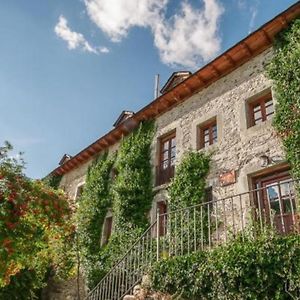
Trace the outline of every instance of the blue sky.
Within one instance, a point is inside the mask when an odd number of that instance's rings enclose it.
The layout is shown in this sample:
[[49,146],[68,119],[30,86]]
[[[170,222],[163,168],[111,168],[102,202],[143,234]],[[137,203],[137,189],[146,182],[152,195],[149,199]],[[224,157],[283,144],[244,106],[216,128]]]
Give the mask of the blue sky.
[[273,17],[298,1],[292,0],[190,0],[183,1],[171,0],[36,0],[23,1],[17,0],[2,0],[0,5],[0,144],[7,139],[15,146],[16,151],[25,151],[24,157],[27,162],[26,174],[36,179],[44,176],[57,166],[60,159],[64,153],[75,154],[108,131],[123,109],[137,111],[153,99],[154,77],[158,72],[161,77],[161,87],[172,73],[177,70],[196,70]]

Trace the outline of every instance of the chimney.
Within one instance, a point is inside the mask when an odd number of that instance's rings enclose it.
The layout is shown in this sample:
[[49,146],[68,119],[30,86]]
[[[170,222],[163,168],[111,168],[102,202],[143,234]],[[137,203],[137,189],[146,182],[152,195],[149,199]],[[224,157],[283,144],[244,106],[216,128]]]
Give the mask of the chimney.
[[160,77],[158,73],[156,76],[155,74],[155,78],[154,93],[154,99],[158,98],[160,94],[159,89],[159,81]]

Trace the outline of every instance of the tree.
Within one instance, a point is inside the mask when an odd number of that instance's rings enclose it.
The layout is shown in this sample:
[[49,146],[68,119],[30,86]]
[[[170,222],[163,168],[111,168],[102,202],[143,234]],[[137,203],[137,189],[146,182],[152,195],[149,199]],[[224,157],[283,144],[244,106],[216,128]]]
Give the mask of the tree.
[[68,200],[63,191],[55,190],[47,186],[39,180],[32,180],[24,175],[24,160],[9,157],[12,147],[7,141],[4,146],[0,148],[0,299],[31,299],[37,290],[43,287],[45,278],[49,270],[54,270],[57,276],[66,276],[72,269],[72,255],[66,255],[66,252],[72,252],[74,233],[74,227],[72,223],[72,212]]

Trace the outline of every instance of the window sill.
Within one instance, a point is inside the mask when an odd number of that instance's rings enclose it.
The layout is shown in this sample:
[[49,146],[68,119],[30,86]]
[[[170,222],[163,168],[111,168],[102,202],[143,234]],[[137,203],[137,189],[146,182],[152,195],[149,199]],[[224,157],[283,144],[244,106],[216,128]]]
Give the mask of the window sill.
[[258,130],[259,131],[260,131],[267,128],[268,130],[271,126],[272,128],[272,123],[273,119],[272,119],[265,121],[259,124],[257,124],[253,126],[249,127],[245,130],[243,130],[244,134],[245,132],[247,136],[248,135],[251,134],[249,135],[256,134]]
[[219,142],[217,142],[204,148],[199,148],[198,151],[201,152],[211,151],[212,152],[217,150],[219,145]]
[[161,190],[167,189],[169,187],[170,183],[169,181],[168,183],[166,183],[156,186],[153,187],[153,191],[156,192],[160,191]]

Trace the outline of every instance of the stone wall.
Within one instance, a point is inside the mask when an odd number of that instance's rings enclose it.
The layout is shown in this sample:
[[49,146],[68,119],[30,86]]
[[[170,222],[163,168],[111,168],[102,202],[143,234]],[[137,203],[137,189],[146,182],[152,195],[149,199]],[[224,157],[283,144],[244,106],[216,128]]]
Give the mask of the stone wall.
[[[282,145],[273,128],[270,120],[247,129],[247,101],[271,89],[271,83],[265,76],[264,67],[272,55],[272,50],[271,48],[239,68],[193,96],[185,102],[157,118],[156,122],[157,130],[152,147],[152,162],[154,166],[158,164],[157,154],[159,137],[171,131],[176,129],[177,164],[183,153],[190,149],[197,150],[197,126],[213,117],[217,117],[218,141],[204,150],[213,153],[211,169],[209,176],[208,185],[213,187],[213,194],[215,198],[221,198],[228,195],[240,193],[251,189],[248,180],[250,175],[262,170],[259,157],[265,154],[271,157],[276,157],[278,161],[284,160],[284,154]],[[237,176],[237,183],[221,188],[218,178],[220,174],[235,169]],[[163,198],[164,191],[157,187],[156,202]],[[273,92],[274,101],[276,102],[276,97]]]
[[[278,164],[284,162],[284,154],[281,142],[273,129],[270,121],[248,128],[247,111],[247,102],[253,98],[271,89],[271,83],[265,76],[264,67],[272,55],[272,49],[268,49],[258,56],[208,87],[176,107],[161,115],[156,120],[156,133],[151,147],[153,171],[158,164],[159,138],[164,135],[176,129],[176,161],[177,165],[183,155],[188,149],[197,150],[197,127],[204,122],[214,117],[217,119],[218,137],[217,143],[202,151],[208,151],[212,153],[212,160],[211,169],[208,180],[208,186],[213,186],[213,198],[218,199],[230,195],[241,193],[251,189],[249,177],[265,169],[276,168]],[[87,170],[91,160],[66,174],[62,178],[61,185],[71,198],[75,199],[77,187],[84,182]],[[155,195],[150,217],[154,219],[158,201],[167,199],[166,185],[154,187]],[[219,175],[224,172],[236,170],[236,183],[223,187],[219,184]],[[263,154],[276,159],[277,163],[273,163],[262,168],[260,158]],[[118,149],[118,143],[109,149],[110,153]],[[273,92],[273,98],[276,103],[276,96]]]
[[[277,161],[284,160],[284,154],[282,145],[273,128],[270,120],[247,129],[247,101],[271,89],[271,82],[265,77],[264,67],[272,55],[272,49],[268,49],[263,53],[193,96],[184,102],[158,117],[155,123],[157,129],[152,145],[152,156],[153,174],[158,163],[159,138],[172,130],[176,129],[177,159],[177,165],[183,153],[190,149],[197,150],[197,126],[213,117],[217,117],[218,135],[218,142],[204,150],[213,153],[211,171],[209,176],[208,185],[213,187],[214,196],[219,198],[229,194],[235,194],[249,190],[248,176],[261,170],[259,156],[266,154],[271,157],[276,157]],[[76,196],[77,187],[84,182],[87,170],[91,160],[66,174],[62,178],[61,185],[72,199]],[[237,171],[237,183],[226,187],[220,187],[218,176],[222,173],[231,170]],[[165,186],[153,188],[156,192],[156,199],[166,199]],[[110,152],[116,151],[119,145],[117,144],[109,148]],[[276,96],[273,92],[274,101],[276,102]]]

